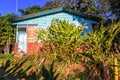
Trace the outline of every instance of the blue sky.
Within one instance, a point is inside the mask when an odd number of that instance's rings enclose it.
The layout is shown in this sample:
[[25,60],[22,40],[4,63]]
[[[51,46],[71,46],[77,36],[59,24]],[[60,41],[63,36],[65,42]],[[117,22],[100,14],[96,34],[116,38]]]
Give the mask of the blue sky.
[[[0,0],[0,14],[3,15],[7,14],[8,13],[14,13],[20,15],[20,13],[18,10],[16,13],[16,2],[17,0]],[[45,3],[46,2],[50,0],[18,0],[18,8],[19,10],[20,8],[24,9],[31,6],[36,5],[43,6]]]

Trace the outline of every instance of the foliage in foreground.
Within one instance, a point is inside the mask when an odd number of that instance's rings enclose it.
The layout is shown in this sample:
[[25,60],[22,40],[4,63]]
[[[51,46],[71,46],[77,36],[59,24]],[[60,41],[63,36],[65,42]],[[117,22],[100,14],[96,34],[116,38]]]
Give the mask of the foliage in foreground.
[[0,60],[4,60],[13,59],[14,57],[14,55],[12,54],[0,54]]
[[12,26],[11,27],[11,22],[10,22],[13,18],[14,20],[15,15],[13,14],[6,14],[6,15],[1,17],[0,20],[0,52],[1,54],[4,50],[4,53],[8,54],[10,51],[10,43],[11,45],[14,41],[14,35],[15,37],[14,32],[14,30]]
[[[78,27],[74,26],[74,24],[70,24],[65,21],[61,21],[57,20],[55,21],[54,21],[48,30],[43,30],[39,31],[43,33],[38,34],[40,39],[41,39],[44,44],[43,49],[43,54],[41,54],[38,56],[31,56],[22,60],[15,59],[15,62],[11,61],[7,61],[6,64],[0,67],[0,71],[2,70],[3,73],[1,74],[1,71],[0,73],[2,76],[0,76],[1,79],[4,78],[8,77],[12,79],[19,79],[23,78],[27,80],[38,80],[42,79],[47,80],[63,80],[61,79],[68,80],[73,80],[79,78],[77,79],[86,80],[113,80],[112,62],[112,57],[113,59],[114,54],[116,54],[116,50],[113,50],[113,42],[117,41],[115,39],[120,32],[120,23],[118,23],[111,26],[113,27],[106,27],[106,28],[101,26],[100,30],[98,31],[89,33],[85,36],[80,36],[81,32],[82,32],[82,28],[79,29]],[[74,74],[64,75],[66,74],[64,68],[66,64],[67,61],[69,61],[73,62],[68,65],[70,66],[67,66],[67,71],[72,63],[74,66],[72,67],[75,67],[74,63],[79,64],[77,63],[81,63],[81,65],[86,65],[85,70],[80,73],[77,73],[77,68],[74,72]],[[56,61],[55,62],[54,66],[53,63],[51,66],[52,61]],[[82,49],[82,51],[77,51],[78,49],[76,48]],[[61,40],[65,41],[65,43],[63,42],[61,42]],[[71,42],[70,43],[68,39],[70,39]],[[56,67],[58,68],[56,71]],[[68,31],[69,29],[70,31],[70,32]],[[69,38],[72,37],[74,38]],[[78,43],[77,41],[78,38]],[[77,59],[76,57],[77,54]],[[71,32],[71,36],[70,34]],[[59,74],[58,72],[59,70]]]
[[30,70],[28,69],[32,66],[27,67],[26,69],[22,68],[23,64],[25,63],[27,59],[26,59],[24,60],[23,60],[20,62],[13,65],[12,66],[12,61],[8,60],[7,60],[5,64],[2,64],[1,68],[0,66],[0,74],[2,79],[3,77],[3,80],[5,79],[6,80],[7,79],[12,80],[16,80],[20,78],[22,78],[28,75],[24,73],[28,70]]
[[[57,80],[57,79],[59,75],[59,72],[58,74],[57,70],[54,69],[54,61],[52,64],[51,63],[49,67],[46,67],[44,64],[40,65],[38,63],[32,64],[34,63],[30,64],[31,62],[30,58],[35,58],[31,61],[34,62],[36,61],[35,57],[37,56],[31,57],[33,56],[30,56],[26,58],[24,57],[25,59],[14,58],[15,60],[16,61],[12,60],[8,60],[0,66],[0,80],[16,80],[18,79],[23,80],[21,79],[26,80]],[[38,60],[37,60],[37,61],[41,62]],[[15,63],[12,63],[13,62]],[[35,65],[36,64],[38,65]]]
[[51,56],[53,60],[63,61],[67,62],[68,61],[72,62],[76,60],[78,58],[77,49],[79,46],[80,41],[81,37],[81,34],[83,30],[82,31],[82,27],[76,27],[76,25],[71,23],[71,25],[69,22],[65,21],[58,20],[54,20],[51,22],[51,26],[46,30],[41,29],[38,31],[38,35],[39,39],[43,42],[44,46],[43,44],[43,53],[45,53],[49,55],[47,56]]
[[99,31],[91,32],[86,35],[83,39],[80,45],[83,45],[84,49],[85,48],[82,54],[82,58],[84,58],[87,60],[83,63],[87,65],[88,65],[91,70],[87,79],[88,80],[96,80],[95,76],[96,78],[96,76],[100,76],[102,80],[104,79],[107,80],[111,80],[112,78],[111,70],[112,70],[111,64],[112,64],[113,55],[117,53],[115,52],[118,50],[114,50],[112,49],[116,47],[115,45],[114,47],[114,43],[117,43],[117,48],[119,45],[120,47],[120,44],[116,42],[114,42],[116,37],[117,37],[120,32],[120,23],[116,23],[118,24],[114,24],[110,27],[105,27],[101,26]]
[[[82,31],[82,27],[77,27],[73,24],[69,24],[68,22],[59,20],[53,20],[52,24],[51,25],[48,29],[49,30],[40,30],[38,34],[39,36],[39,38],[44,44],[43,48],[43,52],[47,57],[57,61],[64,61],[69,63],[69,61],[71,62],[80,63],[81,60],[82,64],[80,65],[86,65],[90,71],[88,77],[87,75],[86,80],[97,80],[95,79],[104,80],[109,80],[113,79],[112,72],[112,66],[111,68],[112,63],[112,59],[118,48],[118,52],[119,50],[119,45],[120,47],[119,40],[115,41],[116,37],[118,37],[118,36],[120,32],[120,23],[113,24],[109,27],[101,26],[99,31],[98,29],[97,31],[88,33],[87,35],[82,37],[80,35]],[[115,49],[116,45],[115,47],[114,43],[117,43],[117,49]]]

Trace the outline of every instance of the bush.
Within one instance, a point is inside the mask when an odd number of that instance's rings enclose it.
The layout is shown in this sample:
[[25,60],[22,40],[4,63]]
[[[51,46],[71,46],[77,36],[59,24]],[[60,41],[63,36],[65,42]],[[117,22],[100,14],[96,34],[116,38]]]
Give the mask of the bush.
[[[87,60],[83,62],[84,64],[88,65],[89,68],[91,68],[91,70],[87,79],[88,80],[93,79],[91,80],[96,80],[95,77],[98,76],[103,80],[103,79],[107,80],[111,80],[113,78],[111,72],[112,71],[111,68],[111,62],[113,58],[113,54],[114,56],[116,51],[111,50],[116,47],[113,47],[113,44],[116,37],[120,32],[120,23],[116,23],[118,24],[113,24],[112,26],[108,27],[101,26],[99,31],[91,32],[86,35],[83,39],[81,44],[79,45],[83,45],[85,47],[85,51],[84,49],[83,53],[81,53],[83,59],[84,58]],[[119,44],[118,46],[120,46]],[[118,53],[120,53],[119,51]]]
[[80,39],[81,41],[81,37],[82,31],[83,33],[82,27],[76,27],[76,25],[68,22],[67,21],[63,21],[55,19],[55,21],[54,19],[51,23],[51,26],[46,30],[40,29],[38,32],[38,36],[41,41],[44,45],[43,46],[43,53],[49,54],[48,55],[50,58],[51,56],[51,59],[59,61],[63,61],[67,62],[65,61],[73,62],[77,61],[77,60],[79,56],[77,53],[77,48],[79,47]]
[[12,54],[0,54],[0,60],[5,60],[14,58],[14,55]]

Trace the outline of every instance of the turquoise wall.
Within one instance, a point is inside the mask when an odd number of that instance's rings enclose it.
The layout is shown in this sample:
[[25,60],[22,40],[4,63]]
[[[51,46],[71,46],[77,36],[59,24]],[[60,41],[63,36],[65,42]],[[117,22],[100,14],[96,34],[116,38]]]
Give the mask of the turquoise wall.
[[[51,22],[51,20],[55,18],[55,19],[66,20],[70,22],[71,23],[82,23],[80,24],[87,23],[90,27],[88,28],[92,28],[91,27],[90,25],[92,25],[90,24],[95,22],[90,20],[89,19],[78,16],[71,14],[63,12],[58,12],[60,13],[57,13],[49,15],[39,17],[26,20],[14,23],[15,24],[38,24],[38,27],[41,28],[45,28],[49,26],[50,26]],[[22,27],[27,27],[25,26],[19,26]]]
[[[31,24],[32,25],[36,25],[36,27],[41,28],[46,28],[50,26],[52,19],[55,19],[66,20],[70,23],[75,23],[76,25],[81,24],[87,23],[86,28],[85,26],[84,31],[86,31],[87,32],[92,30],[92,23],[97,23],[94,21],[90,20],[86,18],[85,18],[75,15],[64,12],[58,12],[60,13],[56,13],[48,15],[38,17],[25,20],[13,23],[13,24],[17,24],[17,29],[18,30],[18,28],[23,27],[25,28],[26,27],[30,25]],[[19,33],[18,31],[17,31],[16,35],[20,34]],[[17,38],[18,40],[17,36],[16,36],[16,42],[18,41]],[[84,32],[83,34],[85,34]]]

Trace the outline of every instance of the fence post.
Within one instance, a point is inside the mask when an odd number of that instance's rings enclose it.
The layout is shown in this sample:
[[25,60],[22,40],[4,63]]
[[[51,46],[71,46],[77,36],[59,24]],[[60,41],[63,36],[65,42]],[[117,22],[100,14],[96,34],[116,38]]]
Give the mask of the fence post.
[[118,80],[118,67],[117,58],[114,58],[114,80]]

